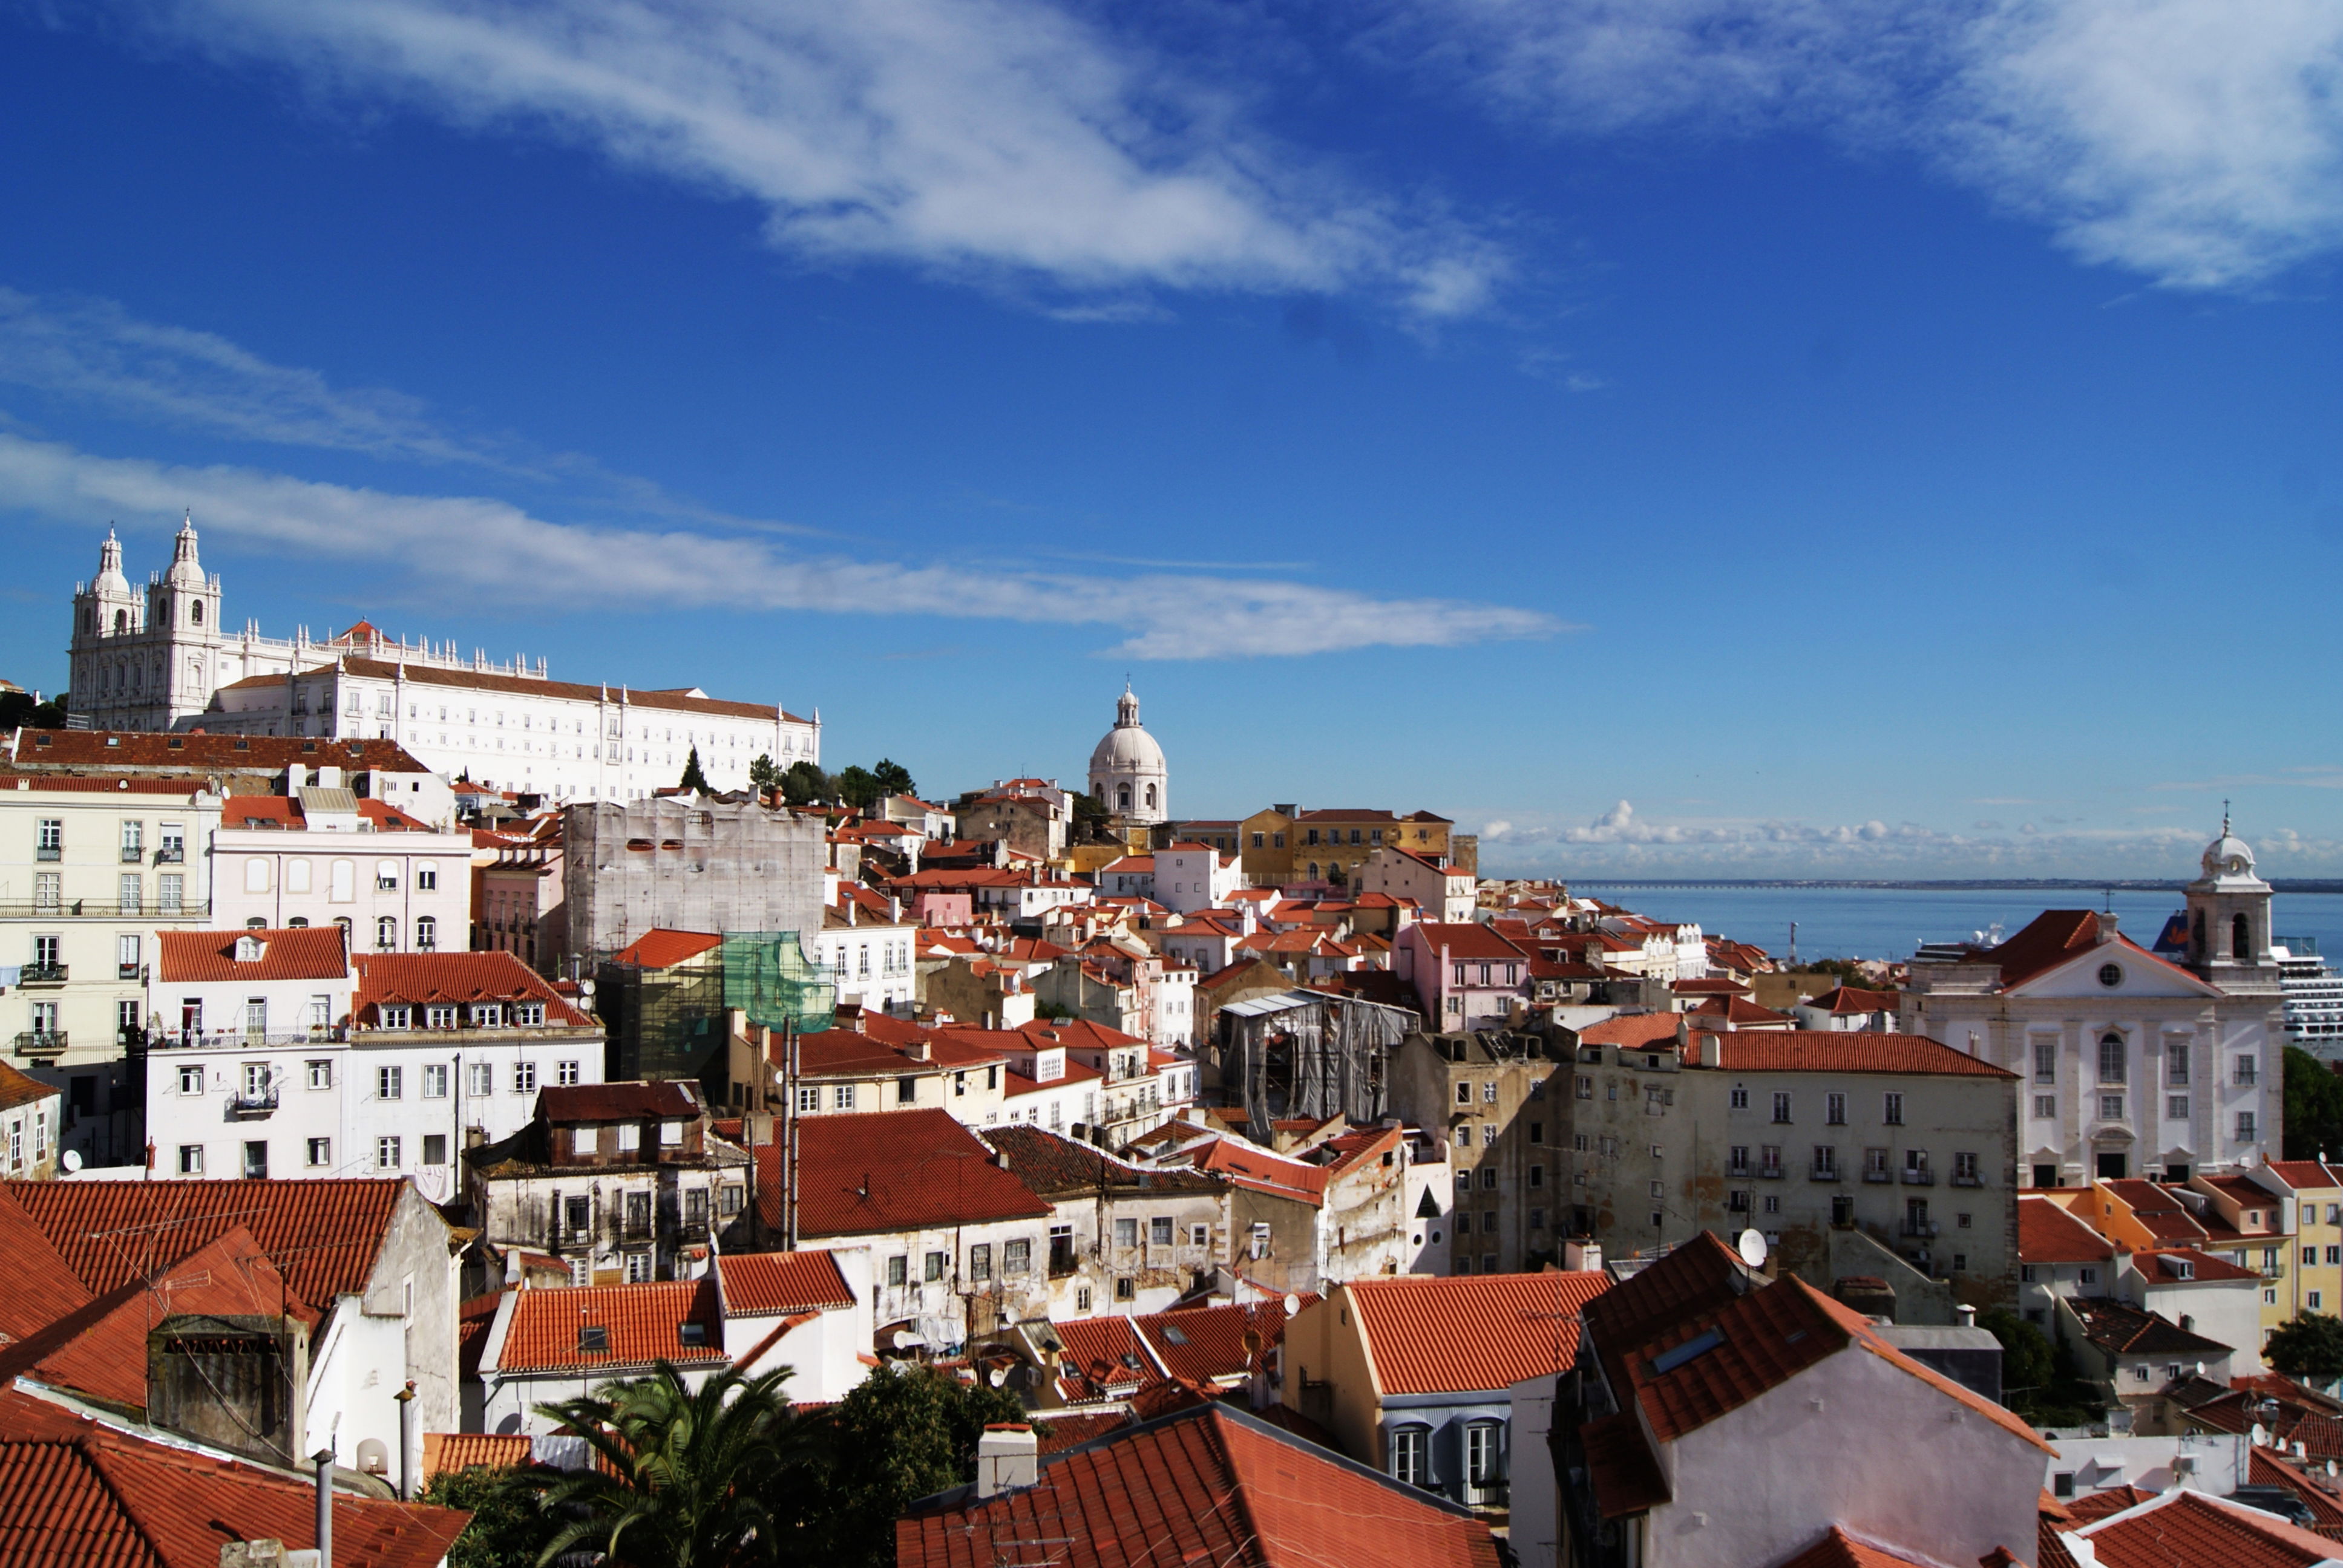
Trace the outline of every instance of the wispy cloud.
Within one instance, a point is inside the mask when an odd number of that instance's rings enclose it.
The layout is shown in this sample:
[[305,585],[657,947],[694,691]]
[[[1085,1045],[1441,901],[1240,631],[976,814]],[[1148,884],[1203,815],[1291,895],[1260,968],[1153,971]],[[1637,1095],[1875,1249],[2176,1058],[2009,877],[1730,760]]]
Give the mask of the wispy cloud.
[[[1947,831],[1912,820],[1818,823],[1776,819],[1650,819],[1624,799],[1589,821],[1523,820],[1529,813],[1512,814],[1483,825],[1484,861],[1493,870],[1867,878],[1991,875],[2187,875],[2212,829],[2203,824],[2145,824],[2092,829],[2065,819],[2041,819],[2009,829],[1997,819],[1976,820],[1968,831]],[[2252,837],[2257,851],[2270,857],[2262,869],[2283,875],[2322,874],[2343,869],[2343,842],[2308,837],[2283,827]]]
[[1568,133],[1611,133],[1671,125],[1737,135],[1785,125],[1818,126],[1863,149],[1911,149],[2011,211],[2046,223],[2063,246],[2087,261],[2118,265],[2169,286],[2247,287],[2343,245],[2343,10],[2326,0],[2275,0],[2249,6],[2207,5],[2190,0],[1392,0],[1408,45],[1500,102]]
[[499,598],[519,581],[541,602],[586,608],[713,608],[951,617],[1108,627],[1125,635],[1109,652],[1130,658],[1171,659],[1298,656],[1373,647],[1437,647],[1553,635],[1567,628],[1548,614],[1503,606],[1438,598],[1390,598],[1299,583],[1161,574],[1120,578],[906,564],[788,553],[768,539],[677,528],[622,528],[554,523],[496,498],[403,494],[319,482],[236,466],[185,467],[95,456],[61,444],[0,433],[0,508],[69,522],[104,515],[169,516],[191,505],[202,528],[311,559],[362,561],[407,573],[412,588],[435,598]]
[[1039,302],[1083,316],[1145,314],[1151,288],[1369,292],[1434,318],[1478,309],[1508,266],[1502,250],[1459,222],[1378,195],[1246,122],[1232,97],[1182,75],[1172,62],[1041,0],[900,0],[876,6],[822,0],[120,0],[148,34],[222,59],[277,65],[323,95],[409,106],[460,126],[551,136],[588,146],[618,163],[759,204],[773,244],[817,261],[882,258],[1051,296]]

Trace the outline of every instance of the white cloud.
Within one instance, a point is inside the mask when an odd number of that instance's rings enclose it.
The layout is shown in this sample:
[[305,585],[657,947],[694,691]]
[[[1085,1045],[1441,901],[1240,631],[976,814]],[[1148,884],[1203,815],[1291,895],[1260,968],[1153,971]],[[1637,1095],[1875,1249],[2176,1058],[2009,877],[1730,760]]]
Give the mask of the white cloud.
[[1243,123],[1227,96],[1182,77],[1166,62],[1041,0],[896,0],[878,6],[826,0],[121,0],[153,33],[224,59],[271,62],[321,93],[407,105],[467,127],[519,128],[581,143],[622,164],[760,204],[774,244],[815,259],[893,258],[949,274],[1074,291],[1076,309],[1141,310],[1148,287],[1291,291],[1366,288],[1433,317],[1476,309],[1506,266],[1499,249],[1438,215],[1405,211]]
[[1788,123],[1825,127],[1859,147],[1911,147],[2009,209],[2048,224],[2061,245],[2086,260],[2117,265],[2176,287],[2245,286],[2343,246],[2343,10],[2329,0],[2275,0],[2240,7],[2183,0],[1393,0],[1418,25],[1407,35],[1438,40],[1433,55],[1502,101],[1566,130],[1604,132],[1685,122],[1733,134]]
[[433,596],[498,599],[524,582],[535,602],[621,608],[710,608],[939,616],[1109,627],[1125,634],[1111,652],[1134,658],[1196,658],[1304,655],[1371,647],[1433,647],[1549,635],[1567,628],[1550,616],[1509,607],[1433,598],[1395,599],[1283,581],[1157,574],[1124,578],[895,563],[784,552],[769,540],[676,528],[594,527],[549,522],[495,498],[407,495],[311,481],[236,466],[185,467],[93,456],[65,446],[0,432],[0,507],[70,523],[106,515],[169,516],[192,506],[199,524],[246,543],[313,559],[361,561],[407,574],[412,587]]

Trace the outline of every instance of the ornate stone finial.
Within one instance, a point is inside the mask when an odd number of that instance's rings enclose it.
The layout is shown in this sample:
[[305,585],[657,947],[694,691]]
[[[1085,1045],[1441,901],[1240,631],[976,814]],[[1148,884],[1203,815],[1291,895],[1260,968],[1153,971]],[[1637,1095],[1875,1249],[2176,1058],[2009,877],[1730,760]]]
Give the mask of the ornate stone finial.
[[2222,838],[2230,837],[2231,829],[2231,801],[2226,797],[2224,802],[2224,814],[2221,833]]

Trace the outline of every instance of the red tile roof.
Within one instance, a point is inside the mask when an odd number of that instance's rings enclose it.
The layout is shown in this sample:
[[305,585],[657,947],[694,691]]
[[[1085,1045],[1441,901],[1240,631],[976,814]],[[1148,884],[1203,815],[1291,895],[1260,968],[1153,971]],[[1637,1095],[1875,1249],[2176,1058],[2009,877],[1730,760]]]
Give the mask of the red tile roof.
[[2130,1260],[2150,1286],[2170,1286],[2192,1282],[2229,1282],[2261,1280],[2260,1274],[2195,1248],[2137,1251],[2130,1255]]
[[5,1062],[0,1062],[0,1111],[61,1095],[62,1090],[57,1086],[42,1083]]
[[2100,1568],[2306,1568],[2336,1557],[2335,1543],[2272,1514],[2196,1491],[2175,1489],[2126,1512],[2079,1526],[2074,1533],[2091,1544]]
[[[498,1354],[497,1371],[507,1372],[616,1372],[664,1360],[681,1365],[723,1362],[721,1306],[714,1279],[521,1291],[509,1293],[514,1305],[507,1336]],[[581,1350],[581,1330],[591,1327],[606,1330],[607,1350]],[[680,1329],[689,1322],[703,1325],[703,1344],[686,1344]]]
[[1901,1000],[1896,992],[1861,989],[1843,984],[1803,1005],[1835,1014],[1860,1014],[1884,1011],[1896,1012]]
[[1937,1568],[1933,1560],[1909,1557],[1884,1547],[1863,1542],[1835,1524],[1812,1546],[1779,1565],[1779,1568]]
[[423,1476],[427,1482],[442,1473],[458,1473],[472,1468],[508,1470],[529,1462],[533,1452],[532,1439],[526,1433],[496,1434],[425,1432],[423,1436]]
[[700,955],[720,945],[723,938],[717,934],[654,928],[612,956],[611,961],[653,969],[667,968]]
[[2317,1161],[2268,1161],[2265,1167],[2296,1191],[2343,1187],[2343,1171]]
[[2070,1499],[2064,1508],[2069,1523],[2092,1523],[2150,1500],[2161,1493],[2128,1484],[2125,1484]]
[[[332,923],[322,927],[233,931],[202,930],[158,930],[157,978],[166,983],[245,982],[292,980],[343,979],[350,973],[343,927]],[[261,940],[261,956],[248,962],[236,958],[238,943],[247,937]]]
[[432,771],[393,741],[380,740],[139,732],[56,730],[35,732],[19,748],[18,767],[182,769],[199,776],[226,771],[275,772],[297,762],[306,767],[339,766],[347,769],[409,773]]
[[1689,1010],[1689,1016],[1702,1020],[1721,1018],[1740,1028],[1789,1025],[1795,1022],[1791,1016],[1759,1005],[1743,996],[1717,996],[1702,1002]]
[[1739,1071],[1810,1071],[1962,1076],[2015,1080],[2015,1073],[1923,1036],[1888,1032],[1793,1030],[1723,1033],[1699,1037],[1703,1044],[1713,1038],[1719,1045],[1722,1070]]
[[2088,1263],[2113,1258],[2114,1243],[2056,1201],[2045,1197],[2021,1194],[2018,1201],[2019,1254],[2025,1264]]
[[1611,1044],[1624,1049],[1675,1048],[1684,1016],[1671,1011],[1644,1014],[1621,1015],[1600,1020],[1578,1031],[1578,1040],[1582,1045]]
[[320,1179],[313,1181],[11,1181],[5,1189],[42,1231],[75,1276],[93,1292],[105,1292],[173,1265],[234,1227],[248,1229],[282,1271],[291,1291],[310,1305],[324,1309],[337,1294],[363,1292],[407,1182],[401,1180]]
[[[2004,990],[2013,988],[2099,948],[2100,913],[2086,910],[2046,910],[2002,943],[1990,949],[1971,949],[1971,961],[1998,964]],[[2187,970],[2158,958],[2118,932],[2116,940],[2127,955],[2187,980],[2195,989],[2206,994],[2216,994],[2213,987]]]
[[75,1276],[42,1231],[10,1191],[0,1190],[0,1259],[5,1259],[10,1276],[9,1289],[0,1292],[0,1345],[23,1339],[87,1303],[92,1292]]
[[[1047,1216],[1050,1206],[994,1161],[991,1151],[941,1109],[920,1108],[908,1111],[809,1117],[799,1122],[800,1191],[798,1208],[799,1234],[805,1238],[860,1235]],[[765,1222],[777,1227],[782,1223],[779,1149],[773,1143],[758,1144],[758,1199]]]
[[1202,1146],[1190,1160],[1194,1168],[1220,1174],[1248,1189],[1296,1199],[1315,1207],[1322,1206],[1330,1172],[1326,1169],[1273,1154],[1230,1138],[1218,1138]]
[[1488,927],[1475,923],[1420,921],[1408,929],[1418,933],[1433,953],[1444,952],[1449,961],[1488,960],[1526,960],[1530,955]]
[[[928,1053],[924,1059],[910,1056],[906,1044],[883,1038],[876,1028],[867,1033],[852,1030],[831,1030],[799,1036],[799,1071],[807,1078],[866,1078],[960,1070],[1004,1061],[1001,1050],[984,1048],[957,1030],[916,1030]],[[769,1036],[769,1056],[778,1064],[782,1059],[786,1043],[779,1035]],[[872,1021],[885,1015],[865,1014]]]
[[543,1002],[548,1026],[594,1027],[598,1021],[569,1002],[510,951],[487,950],[468,952],[359,953],[350,960],[358,979],[353,1000],[353,1012],[369,1023],[376,1016],[371,1010],[387,1002],[419,1006],[434,1002],[535,1001]]
[[[25,1394],[0,1391],[0,1561],[15,1568],[217,1568],[223,1546],[235,1542],[277,1538],[291,1547],[315,1544],[315,1487],[246,1465],[122,1433]],[[461,1512],[337,1494],[332,1499],[336,1568],[431,1568],[442,1561],[471,1516]]]
[[538,1109],[548,1124],[598,1123],[696,1119],[703,1108],[695,1095],[699,1086],[670,1079],[598,1084],[548,1085],[539,1090]]
[[896,1561],[900,1568],[989,1568],[1020,1559],[1018,1543],[1047,1538],[1051,1562],[1061,1568],[1156,1568],[1171,1564],[1252,1565],[1405,1563],[1412,1568],[1497,1568],[1499,1554],[1486,1525],[1458,1509],[1222,1404],[1206,1402],[1042,1458],[1039,1484],[978,1500],[959,1493],[897,1521]]
[[718,1263],[724,1308],[728,1315],[775,1315],[820,1309],[842,1309],[855,1305],[853,1294],[832,1253],[823,1251],[801,1251],[794,1252],[727,1253],[719,1255]]
[[424,665],[407,665],[364,658],[347,658],[341,667],[351,676],[370,679],[402,678],[410,684],[440,686],[583,701],[618,700],[622,690],[627,706],[772,721],[781,717],[798,724],[807,721],[783,713],[776,705],[748,703],[689,695],[689,689],[645,690],[502,675]]
[[1569,1369],[1576,1358],[1580,1312],[1612,1285],[1603,1271],[1547,1271],[1540,1273],[1457,1276],[1386,1276],[1352,1281],[1340,1287],[1344,1303],[1358,1314],[1378,1388],[1383,1396],[1501,1389],[1530,1376]]

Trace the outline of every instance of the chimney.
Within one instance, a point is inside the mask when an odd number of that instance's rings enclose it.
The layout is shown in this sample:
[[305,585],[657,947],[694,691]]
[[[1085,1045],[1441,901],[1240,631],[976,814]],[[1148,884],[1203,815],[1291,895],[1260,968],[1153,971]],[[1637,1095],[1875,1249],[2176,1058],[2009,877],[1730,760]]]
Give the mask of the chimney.
[[2097,915],[2097,942],[2102,946],[2117,940],[2117,933],[2118,917],[2112,911],[2103,911]]
[[1957,1303],[1955,1308],[1957,1327],[1975,1328],[1976,1324],[1976,1310],[1975,1306],[1967,1303]]
[[990,1498],[1007,1491],[1034,1486],[1038,1482],[1038,1441],[1030,1425],[1020,1423],[989,1424],[980,1438],[975,1488],[978,1498]]

